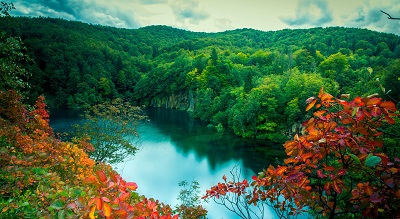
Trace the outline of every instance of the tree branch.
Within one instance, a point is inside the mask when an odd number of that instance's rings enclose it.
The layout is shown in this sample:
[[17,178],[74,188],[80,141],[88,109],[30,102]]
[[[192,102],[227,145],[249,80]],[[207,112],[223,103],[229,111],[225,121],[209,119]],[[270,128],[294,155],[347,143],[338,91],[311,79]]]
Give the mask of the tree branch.
[[380,11],[388,16],[388,19],[399,20],[400,20],[400,18],[395,18],[393,17],[389,14],[381,10]]

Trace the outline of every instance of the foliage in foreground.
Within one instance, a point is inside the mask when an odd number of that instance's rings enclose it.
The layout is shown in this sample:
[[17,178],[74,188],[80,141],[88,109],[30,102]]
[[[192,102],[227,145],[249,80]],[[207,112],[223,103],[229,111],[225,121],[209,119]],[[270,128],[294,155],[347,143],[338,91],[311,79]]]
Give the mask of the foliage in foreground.
[[191,218],[196,219],[205,219],[207,214],[207,210],[202,207],[201,202],[201,196],[199,196],[200,191],[199,190],[199,183],[196,181],[192,181],[190,184],[186,181],[180,181],[179,186],[183,187],[180,192],[180,193],[177,199],[181,201],[181,205],[177,206],[175,211],[179,214],[180,218],[184,218],[187,219]]
[[[253,176],[251,184],[246,180],[241,181],[234,176],[233,181],[228,181],[224,175],[224,181],[208,190],[204,198],[211,198],[231,209],[244,218],[263,217],[262,213],[256,212],[252,213],[252,205],[262,211],[266,205],[271,206],[280,218],[287,218],[298,215],[310,210],[319,217],[334,218],[334,217],[349,218],[371,217],[376,218],[398,218],[400,205],[400,161],[399,157],[385,153],[385,148],[383,144],[381,127],[385,123],[392,125],[396,122],[392,117],[397,116],[395,104],[389,101],[384,101],[375,95],[363,98],[357,97],[350,101],[335,98],[321,89],[318,97],[312,97],[307,100],[308,104],[306,110],[316,109],[312,118],[303,123],[304,135],[296,135],[293,140],[287,141],[284,145],[288,158],[284,160],[284,164],[276,167],[271,165],[257,176]],[[343,95],[344,99],[349,95]]]
[[49,123],[49,115],[45,107],[44,98],[40,96],[32,110],[28,110],[21,102],[21,96],[15,91],[0,91],[0,210],[0,218],[114,218],[177,218],[177,215],[173,216],[171,207],[139,195],[135,192],[137,185],[133,182],[127,182],[108,165],[101,163],[97,164],[89,157],[85,151],[92,150],[93,146],[84,139],[74,142],[62,142],[55,137]]
[[119,97],[109,102],[95,105],[85,112],[84,119],[84,123],[81,125],[75,125],[76,131],[76,136],[81,139],[89,139],[95,149],[88,152],[89,156],[97,162],[106,162],[110,164],[118,163],[128,159],[129,157],[133,156],[138,149],[139,141],[139,135],[137,131],[137,126],[139,121],[145,118],[140,107],[134,106],[127,102],[123,102]]

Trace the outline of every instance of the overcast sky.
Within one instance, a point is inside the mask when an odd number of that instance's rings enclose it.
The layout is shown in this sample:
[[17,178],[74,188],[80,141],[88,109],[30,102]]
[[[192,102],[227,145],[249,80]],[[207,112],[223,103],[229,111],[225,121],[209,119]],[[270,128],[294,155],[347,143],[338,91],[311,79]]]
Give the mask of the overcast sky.
[[386,15],[380,12],[380,9],[388,13],[393,17],[400,17],[400,7],[399,0],[264,0],[16,0],[4,2],[13,2],[16,8],[12,15],[37,17],[42,16],[82,21],[88,23],[127,28],[137,28],[150,25],[166,25],[193,31],[210,32],[217,32],[241,28],[251,28],[261,30],[273,30],[317,27],[338,26],[366,28],[377,31],[394,33],[400,36],[400,20],[389,20]]

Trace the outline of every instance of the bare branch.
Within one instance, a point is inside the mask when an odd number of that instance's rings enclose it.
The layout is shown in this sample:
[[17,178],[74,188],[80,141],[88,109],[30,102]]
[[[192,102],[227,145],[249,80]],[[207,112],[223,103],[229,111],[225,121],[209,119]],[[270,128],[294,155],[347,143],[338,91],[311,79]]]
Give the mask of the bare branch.
[[400,20],[400,18],[395,18],[393,17],[389,14],[381,10],[380,11],[388,16],[388,19],[399,20]]

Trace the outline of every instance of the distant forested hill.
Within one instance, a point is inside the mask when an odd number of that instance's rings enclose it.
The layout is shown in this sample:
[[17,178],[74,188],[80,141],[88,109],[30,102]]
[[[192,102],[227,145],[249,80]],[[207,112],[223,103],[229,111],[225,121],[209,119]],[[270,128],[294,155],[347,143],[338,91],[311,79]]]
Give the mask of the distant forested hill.
[[33,18],[17,17],[18,28],[13,29],[1,28],[21,37],[27,49],[27,54],[35,61],[26,67],[31,73],[32,97],[44,93],[50,105],[57,107],[84,107],[119,97],[136,104],[176,108],[188,110],[196,117],[209,121],[220,128],[227,127],[242,137],[279,140],[291,135],[306,115],[305,100],[316,93],[321,87],[333,94],[349,93],[353,96],[380,93],[382,97],[396,102],[400,101],[400,37],[396,35],[376,32],[370,30],[338,27],[272,31],[265,32],[251,29],[244,29],[215,33],[199,33],[163,26],[152,26],[136,29],[120,29],[50,18]]

